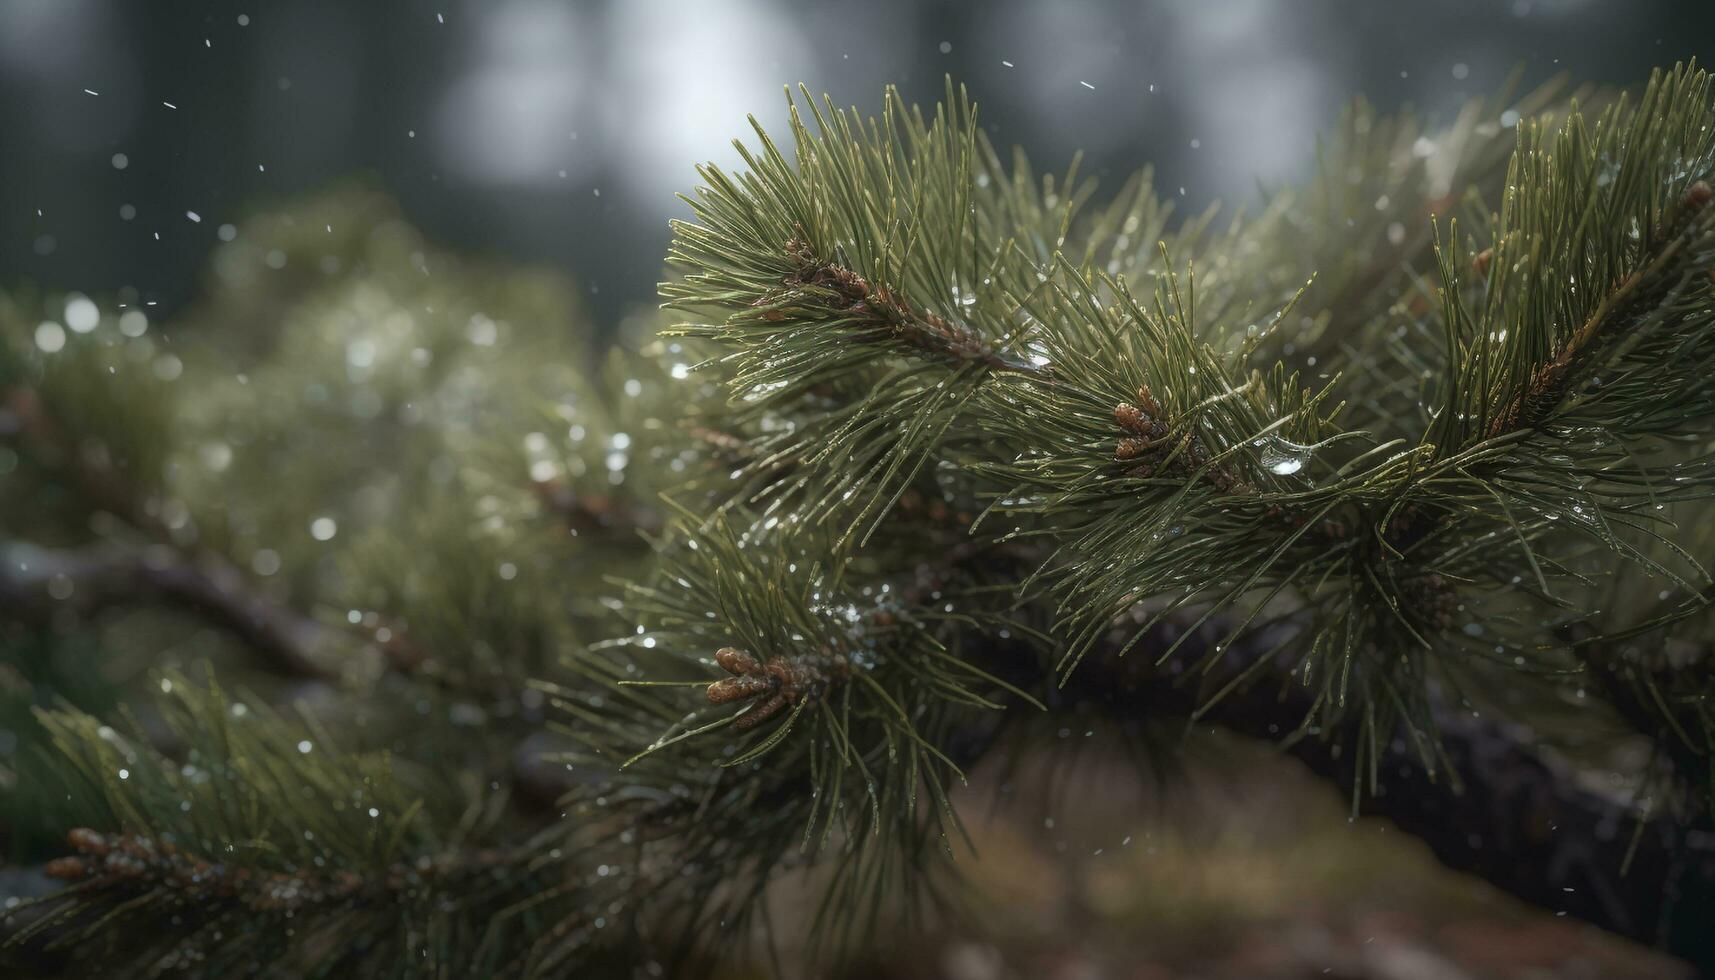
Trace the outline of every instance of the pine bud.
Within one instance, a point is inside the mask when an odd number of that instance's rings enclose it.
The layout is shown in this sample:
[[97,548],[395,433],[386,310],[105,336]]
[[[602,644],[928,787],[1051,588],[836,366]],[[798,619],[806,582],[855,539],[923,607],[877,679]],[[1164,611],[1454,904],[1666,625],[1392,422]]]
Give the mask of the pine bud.
[[1692,210],[1700,210],[1709,203],[1715,193],[1706,181],[1700,180],[1691,185],[1687,190],[1683,199],[1684,206]]
[[80,879],[88,875],[90,871],[89,865],[80,857],[60,857],[48,861],[44,867],[44,873],[50,877],[68,881]]
[[734,647],[726,647],[716,651],[715,658],[718,665],[735,676],[711,683],[706,690],[706,698],[712,704],[723,704],[755,697],[776,690],[780,682],[767,674],[763,666],[752,654]]
[[740,731],[746,731],[756,727],[782,710],[790,702],[783,692],[777,692],[750,710],[740,715],[734,723],[734,728]]
[[1126,402],[1120,402],[1115,406],[1114,413],[1115,422],[1122,428],[1141,435],[1148,431],[1148,420],[1137,406]]
[[111,850],[111,845],[106,835],[89,828],[75,828],[67,833],[67,843],[77,850],[85,854],[100,856],[107,854]]
[[1119,440],[1115,453],[1116,460],[1128,460],[1133,459],[1141,455],[1151,447],[1151,441],[1145,437],[1137,438],[1127,437]]
[[726,647],[717,651],[714,656],[717,664],[730,673],[736,675],[753,675],[760,672],[761,666],[753,656],[742,650],[732,647]]
[[771,690],[775,684],[772,678],[755,675],[747,675],[724,679],[711,683],[706,690],[706,697],[710,704],[724,704],[753,697]]

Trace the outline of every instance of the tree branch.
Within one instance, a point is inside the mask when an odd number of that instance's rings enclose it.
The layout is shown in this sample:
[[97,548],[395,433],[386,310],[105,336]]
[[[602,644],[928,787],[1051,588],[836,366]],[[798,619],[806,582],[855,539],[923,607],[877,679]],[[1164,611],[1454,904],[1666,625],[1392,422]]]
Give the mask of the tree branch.
[[[1006,356],[969,327],[915,307],[897,290],[884,283],[872,283],[849,268],[821,259],[801,236],[802,231],[785,245],[786,255],[798,268],[787,284],[821,289],[824,305],[873,328],[879,338],[887,338],[930,355],[961,363],[978,363],[994,371],[1015,373],[1042,379],[1052,377],[1052,371],[1046,366]],[[771,308],[763,317],[774,320],[782,314]],[[768,305],[773,298],[765,296],[759,305]]]
[[[1606,796],[1583,785],[1571,767],[1539,752],[1527,728],[1444,708],[1437,712],[1437,734],[1447,769],[1429,773],[1403,734],[1394,739],[1378,766],[1375,792],[1359,793],[1362,813],[1390,819],[1399,829],[1423,841],[1446,867],[1476,876],[1531,905],[1575,918],[1687,959],[1706,972],[1715,973],[1715,831],[1705,820],[1686,827],[1671,815],[1647,816],[1627,801]],[[1207,689],[1215,689],[1289,636],[1263,630],[1229,650],[1202,684],[1190,683],[1205,652],[1222,636],[1219,628],[1206,626],[1161,669],[1153,665],[1147,651],[1164,648],[1177,636],[1174,624],[1156,627],[1129,658],[1092,656],[1071,677],[1069,696],[1105,700],[1125,715],[1169,713],[1192,717],[1242,735],[1278,743],[1299,730],[1312,710],[1312,691],[1294,683],[1270,684],[1269,677],[1285,677],[1284,668],[1238,689],[1201,714]],[[1355,731],[1290,739],[1287,751],[1349,796],[1369,774],[1345,748],[1358,737]],[[1109,647],[1117,650],[1131,635],[1121,629]]]
[[226,629],[268,657],[278,669],[291,676],[326,680],[339,676],[336,652],[352,648],[356,639],[349,631],[319,622],[256,591],[247,574],[214,555],[188,556],[162,544],[136,550],[111,545],[78,550],[45,549],[15,542],[0,542],[0,611],[26,619],[50,620],[59,609],[89,615],[113,607],[155,600],[187,609]]
[[1708,183],[1699,180],[1688,189],[1678,205],[1679,210],[1669,232],[1653,245],[1649,259],[1623,281],[1613,285],[1596,309],[1560,345],[1553,359],[1535,369],[1527,387],[1516,395],[1491,421],[1486,437],[1497,438],[1515,430],[1534,427],[1542,423],[1564,400],[1580,362],[1638,321],[1641,315],[1668,293],[1671,284],[1664,272],[1685,253],[1683,233],[1715,195]]
[[[1209,654],[1231,626],[1217,617],[1198,628],[1165,663],[1156,661],[1185,631],[1184,616],[1158,623],[1133,646],[1133,631],[1148,615],[1137,609],[1134,621],[1119,621],[1048,701],[1051,711],[1087,703],[1125,719],[1177,717],[1279,745],[1348,797],[1359,799],[1361,812],[1390,820],[1401,830],[1419,839],[1450,869],[1476,876],[1522,901],[1683,957],[1715,977],[1715,827],[1705,814],[1689,826],[1670,814],[1644,814],[1631,801],[1599,793],[1581,781],[1572,767],[1540,751],[1529,728],[1438,706],[1434,717],[1444,769],[1430,773],[1405,733],[1398,733],[1376,765],[1377,787],[1367,791],[1369,771],[1347,747],[1358,743],[1360,731],[1304,732],[1314,708],[1314,691],[1290,679],[1302,623],[1289,615],[1244,634],[1211,662]],[[1041,684],[1040,655],[1017,641],[983,640],[966,647],[972,661],[1026,690]],[[933,569],[921,568],[918,580],[901,593],[904,600],[945,587],[961,560],[955,557]],[[979,755],[991,736],[973,731],[955,738]],[[1249,672],[1249,678],[1215,701],[1209,696]],[[1020,558],[989,552],[983,558],[987,566]]]

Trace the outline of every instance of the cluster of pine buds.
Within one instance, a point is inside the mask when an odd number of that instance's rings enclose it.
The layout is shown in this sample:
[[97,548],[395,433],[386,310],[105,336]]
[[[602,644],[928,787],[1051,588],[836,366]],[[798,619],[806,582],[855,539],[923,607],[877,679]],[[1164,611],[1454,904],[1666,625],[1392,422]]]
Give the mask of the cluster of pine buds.
[[819,653],[803,656],[773,656],[763,663],[748,652],[732,647],[725,647],[716,652],[714,659],[719,666],[733,676],[711,683],[707,689],[707,698],[710,703],[719,705],[741,700],[757,700],[755,707],[738,717],[734,725],[738,730],[750,730],[788,707],[823,696],[833,685],[847,676],[850,670],[848,661],[825,646]]
[[1114,420],[1123,432],[1116,445],[1115,458],[1122,461],[1142,460],[1127,471],[1129,475],[1141,478],[1153,476],[1163,464],[1170,464],[1176,473],[1188,475],[1199,471],[1218,491],[1231,492],[1241,487],[1241,480],[1226,466],[1208,466],[1211,456],[1193,431],[1174,439],[1164,411],[1146,383],[1138,389],[1135,402],[1120,402],[1114,408]]
[[[1136,459],[1164,444],[1171,432],[1158,403],[1146,384],[1138,389],[1137,403],[1119,402],[1114,409],[1114,418],[1117,425],[1128,434],[1119,438],[1115,452],[1116,459],[1124,461]],[[1132,474],[1139,476],[1150,476],[1154,468],[1149,464],[1141,464]]]

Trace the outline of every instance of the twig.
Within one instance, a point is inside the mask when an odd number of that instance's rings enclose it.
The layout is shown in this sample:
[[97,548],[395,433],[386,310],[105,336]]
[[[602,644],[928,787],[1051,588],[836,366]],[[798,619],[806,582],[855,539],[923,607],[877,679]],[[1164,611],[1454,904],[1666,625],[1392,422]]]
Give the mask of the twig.
[[52,860],[44,867],[48,876],[81,886],[137,892],[167,891],[190,903],[235,903],[253,911],[288,914],[314,907],[372,900],[397,901],[398,894],[423,888],[433,882],[445,883],[491,873],[495,868],[530,861],[534,852],[505,852],[496,850],[448,851],[409,862],[396,863],[381,871],[287,872],[267,873],[240,868],[188,851],[168,841],[141,835],[103,833],[80,827],[69,832],[66,841],[78,853]]
[[[929,354],[960,361],[980,363],[993,370],[1044,379],[1053,377],[1049,367],[1005,356],[971,328],[912,305],[901,292],[883,283],[872,283],[854,271],[818,257],[810,245],[800,236],[786,243],[785,252],[798,268],[788,285],[816,287],[825,305],[870,322],[885,336]],[[763,317],[774,319],[782,314],[771,308]]]
[[329,680],[339,676],[337,651],[350,649],[359,639],[347,630],[319,622],[256,591],[248,575],[224,560],[207,554],[192,557],[162,544],[134,550],[110,544],[81,550],[45,549],[15,542],[0,542],[0,609],[21,618],[49,619],[61,608],[87,615],[118,606],[153,600],[179,605],[228,630],[268,657],[277,668],[291,676]]
[[1583,357],[1635,321],[1641,308],[1645,308],[1662,293],[1661,273],[1683,249],[1683,230],[1699,215],[1715,195],[1708,183],[1699,180],[1689,188],[1680,202],[1675,230],[1670,232],[1649,262],[1614,287],[1585,321],[1560,346],[1554,358],[1537,368],[1526,388],[1518,393],[1491,422],[1486,437],[1495,438],[1513,431],[1538,425],[1561,403],[1571,385],[1575,368]]

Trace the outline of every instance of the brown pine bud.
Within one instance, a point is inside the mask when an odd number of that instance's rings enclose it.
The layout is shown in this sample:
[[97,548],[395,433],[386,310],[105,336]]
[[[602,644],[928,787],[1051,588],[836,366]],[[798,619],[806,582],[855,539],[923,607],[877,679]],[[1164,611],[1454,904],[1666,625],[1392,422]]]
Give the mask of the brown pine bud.
[[730,673],[736,675],[752,675],[760,672],[761,666],[753,656],[744,651],[734,647],[726,647],[717,651],[714,656],[717,664]]
[[1138,391],[1137,401],[1147,415],[1158,420],[1162,416],[1161,408],[1147,385],[1141,385]]
[[711,683],[706,690],[707,700],[712,704],[723,704],[754,697],[773,689],[775,682],[770,678],[763,676],[744,675],[725,679]]
[[1473,258],[1472,263],[1474,271],[1481,275],[1486,276],[1493,259],[1493,247],[1489,247],[1480,252]]
[[1148,420],[1137,406],[1124,402],[1116,404],[1114,411],[1115,422],[1122,428],[1141,435],[1147,432],[1148,426]]
[[771,698],[762,702],[752,709],[739,716],[734,723],[734,728],[740,731],[746,731],[756,727],[768,719],[779,713],[788,703],[787,698],[781,693],[775,693]]
[[80,879],[87,876],[90,870],[89,866],[83,858],[67,856],[53,859],[47,862],[44,868],[44,873],[50,877],[62,880],[70,881]]
[[1687,190],[1683,199],[1684,206],[1692,210],[1700,210],[1709,203],[1715,193],[1706,181],[1700,180],[1691,185]]
[[106,835],[89,828],[75,828],[67,833],[67,841],[70,846],[85,854],[100,856],[107,854],[111,850],[111,845]]
[[1119,439],[1115,453],[1116,459],[1123,460],[1133,459],[1141,455],[1151,447],[1151,441],[1145,437],[1134,438],[1127,437]]

